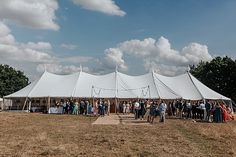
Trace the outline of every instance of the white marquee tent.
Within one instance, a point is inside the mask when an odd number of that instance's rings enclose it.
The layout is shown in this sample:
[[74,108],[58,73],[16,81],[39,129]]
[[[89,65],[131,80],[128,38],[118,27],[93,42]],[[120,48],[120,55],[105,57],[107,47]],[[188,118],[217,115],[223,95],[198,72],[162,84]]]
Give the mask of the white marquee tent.
[[176,99],[181,98],[189,100],[199,100],[203,99],[220,100],[230,100],[230,99],[212,90],[203,84],[194,77],[188,72],[184,74],[178,76],[172,77],[163,76],[153,72],[148,73],[144,75],[136,76],[132,76],[121,73],[117,71],[115,72],[104,75],[94,75],[83,72],[78,72],[73,74],[65,75],[58,75],[45,71],[40,78],[36,80],[24,88],[17,92],[10,95],[3,97],[7,99],[16,98],[41,98],[45,97],[60,98],[89,98],[93,97],[102,98],[136,98],[169,99]]

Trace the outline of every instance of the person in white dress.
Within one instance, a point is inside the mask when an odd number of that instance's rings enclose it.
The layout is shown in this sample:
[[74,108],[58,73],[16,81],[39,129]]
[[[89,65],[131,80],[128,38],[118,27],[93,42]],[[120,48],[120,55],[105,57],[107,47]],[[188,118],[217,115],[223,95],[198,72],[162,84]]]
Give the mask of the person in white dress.
[[123,105],[123,114],[127,113],[126,112],[126,102],[124,100]]
[[110,102],[111,101],[107,100],[108,109],[107,110],[107,115],[111,114],[110,113]]
[[129,114],[130,112],[130,105],[128,101],[126,104],[126,113]]

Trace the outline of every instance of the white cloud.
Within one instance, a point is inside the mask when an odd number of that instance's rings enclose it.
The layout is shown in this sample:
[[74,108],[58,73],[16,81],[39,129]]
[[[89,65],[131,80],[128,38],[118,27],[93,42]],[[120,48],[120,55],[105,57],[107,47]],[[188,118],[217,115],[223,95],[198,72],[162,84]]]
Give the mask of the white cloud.
[[83,71],[88,72],[89,72],[89,68],[88,67],[84,67],[72,65],[65,65],[54,63],[51,64],[40,64],[37,66],[37,70],[38,72],[42,72],[46,70],[53,73],[62,74],[70,74],[76,72],[81,71],[81,67]]
[[26,44],[24,43],[17,42],[14,37],[11,33],[11,30],[4,23],[0,21],[0,31],[2,30],[6,33],[1,33],[0,36],[0,54],[1,60],[14,60],[19,61],[19,60],[23,61],[34,62],[48,62],[54,59],[49,54],[41,50],[50,49],[51,47],[51,45],[49,43],[43,42],[36,43],[30,42]]
[[147,38],[142,41],[138,40],[131,40],[123,42],[118,45],[118,48],[122,51],[127,52],[125,53],[133,55],[138,56],[148,56],[152,53],[155,48],[155,42],[156,42],[155,40],[151,38]]
[[11,31],[4,23],[0,22],[0,37],[7,36]]
[[[118,52],[119,56],[123,56],[124,53],[140,59],[143,60],[145,69],[147,70],[154,69],[158,69],[159,72],[163,74],[172,75],[184,72],[187,68],[190,65],[199,63],[201,61],[208,61],[212,59],[212,56],[209,54],[207,46],[196,43],[191,43],[185,47],[180,51],[176,50],[172,48],[170,43],[169,40],[163,37],[161,37],[157,40],[156,40],[152,38],[147,38],[143,40],[131,40],[120,43],[116,48],[111,48],[116,50],[116,52]],[[125,64],[124,60],[122,58],[122,63]]]
[[126,13],[119,8],[120,7],[116,5],[114,1],[115,0],[73,0],[73,2],[77,5],[82,6],[84,8],[89,10],[101,12],[109,15],[124,16],[125,16]]
[[[72,56],[66,57],[62,56],[60,57],[54,56],[51,44],[47,42],[39,41],[41,42],[29,42],[25,43],[16,41],[14,37],[11,33],[10,28],[4,23],[0,21],[0,64],[8,64],[12,65],[17,68],[24,70],[31,79],[36,79],[35,75],[38,75],[37,72],[43,72],[46,65],[47,70],[54,73],[62,74],[66,74],[74,72],[80,71],[80,66],[77,66],[82,63],[86,64],[89,61],[93,59],[93,57],[81,56]],[[88,71],[90,70],[87,66],[83,67],[83,71]]]
[[59,60],[59,62],[64,63],[65,63],[65,62],[78,64],[85,63],[93,59],[93,57],[85,56],[72,56],[70,57],[61,57],[57,60]]
[[40,50],[50,51],[52,48],[51,44],[47,42],[41,42],[43,41],[35,43],[33,42],[28,42],[27,44],[23,44],[20,46],[25,47],[33,49]]
[[3,44],[14,44],[15,42],[15,40],[14,36],[13,36],[10,34],[11,32],[10,28],[2,22],[0,20],[0,43]]
[[21,48],[16,45],[8,45],[0,44],[0,54],[1,60],[6,60],[17,61],[21,60],[19,61],[36,62],[49,62],[54,59],[52,57],[48,54],[44,52],[35,50],[34,49],[26,48]]
[[33,28],[39,29],[43,29],[58,30],[59,28],[58,24],[55,23],[56,18],[55,11],[59,8],[57,0],[1,0],[0,3],[0,20],[10,20],[19,23],[19,24]]
[[151,71],[153,70],[158,73],[163,75],[170,76],[174,76],[178,74],[182,74],[186,72],[188,70],[188,66],[182,66],[168,65],[160,63],[155,63],[157,62],[147,59],[143,59],[145,60],[144,63],[144,67],[147,71]]
[[70,50],[74,50],[77,49],[78,46],[73,44],[66,44],[64,43],[60,45],[60,47],[66,49]]
[[197,43],[190,43],[189,45],[183,48],[181,53],[189,60],[196,64],[197,63],[201,60],[206,61],[212,59],[212,57],[208,52],[208,47],[206,45],[202,45]]
[[125,64],[125,62],[123,58],[123,53],[121,52],[122,51],[116,48],[108,48],[110,49],[106,49],[105,52],[105,64],[111,68],[115,69],[117,65],[119,69],[125,71],[129,70],[128,69],[128,68]]

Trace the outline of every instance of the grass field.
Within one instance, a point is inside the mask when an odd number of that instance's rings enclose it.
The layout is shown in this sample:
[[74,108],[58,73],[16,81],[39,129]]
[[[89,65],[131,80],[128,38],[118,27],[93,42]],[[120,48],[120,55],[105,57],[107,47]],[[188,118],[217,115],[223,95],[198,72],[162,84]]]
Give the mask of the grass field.
[[90,125],[97,118],[91,117],[60,115],[34,114],[20,113],[13,113],[1,112],[0,117],[1,121],[0,126],[0,156],[50,156],[123,156],[127,157],[138,156],[142,157],[147,156],[197,156],[220,156],[218,157],[236,156],[236,121],[221,124],[203,123],[194,123],[188,120],[167,119],[166,124],[161,124],[156,121],[154,125],[116,125],[112,126]]

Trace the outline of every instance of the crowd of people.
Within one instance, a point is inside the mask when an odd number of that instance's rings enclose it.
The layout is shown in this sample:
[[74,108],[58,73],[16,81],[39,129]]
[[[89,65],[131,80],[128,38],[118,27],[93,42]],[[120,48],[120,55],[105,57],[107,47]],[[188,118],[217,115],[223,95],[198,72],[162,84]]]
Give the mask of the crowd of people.
[[109,115],[110,111],[110,102],[109,100],[105,101],[104,99],[94,101],[94,106],[93,103],[88,100],[84,99],[80,100],[82,101],[74,100],[67,100],[59,102],[56,102],[56,106],[62,106],[63,108],[62,114],[69,114],[80,115],[78,114],[85,115],[93,115],[97,116],[98,115],[102,116]]
[[157,101],[142,100],[138,100],[140,101],[132,101],[129,102],[125,101],[121,102],[119,106],[120,110],[123,114],[127,114],[131,112],[135,114],[134,115],[135,119],[141,119],[141,120],[145,119],[148,121],[146,122],[152,123],[154,122],[154,118],[159,115],[160,115],[160,122],[165,122],[165,118],[167,107],[167,106],[164,101],[161,101],[160,105],[159,106]]
[[210,101],[195,101],[195,102],[188,100],[189,101],[183,100],[177,100],[173,102],[171,102],[169,103],[168,108],[168,115],[173,116],[175,116],[181,118],[190,119],[190,118],[195,120],[198,119],[202,120],[203,121],[220,123],[221,122],[225,122],[234,118],[232,114],[233,111],[232,111],[231,107],[226,105],[222,100],[222,102]]
[[[149,123],[153,123],[155,117],[160,116],[160,122],[165,122],[166,115],[182,119],[187,119],[200,120],[210,122],[214,122],[218,123],[225,122],[234,118],[232,114],[231,108],[222,102],[210,101],[201,101],[179,100],[170,101],[152,100],[148,100],[140,99],[142,100],[124,101],[119,101],[118,109],[115,111],[124,114],[128,114],[133,113],[135,119],[147,120]],[[59,102],[55,102],[57,106],[63,106],[63,114],[72,114],[76,115],[80,114],[85,115],[104,116],[110,114],[111,106],[109,99],[99,99],[91,101],[85,99],[79,100],[81,101],[75,100],[67,100]],[[112,105],[116,106],[114,103]]]
[[127,114],[128,113],[133,112],[135,116],[135,119],[146,119],[148,122],[153,123],[154,118],[158,116],[159,115],[160,116],[160,120],[161,122],[165,122],[165,117],[166,115],[182,119],[188,119],[199,120],[209,122],[214,122],[218,123],[225,122],[229,120],[233,120],[234,118],[232,114],[233,113],[231,107],[226,105],[224,102],[208,101],[200,101],[180,100],[168,101],[168,106],[164,101],[140,100],[139,101],[129,102],[125,101],[121,102],[119,106],[120,110],[123,114]]

